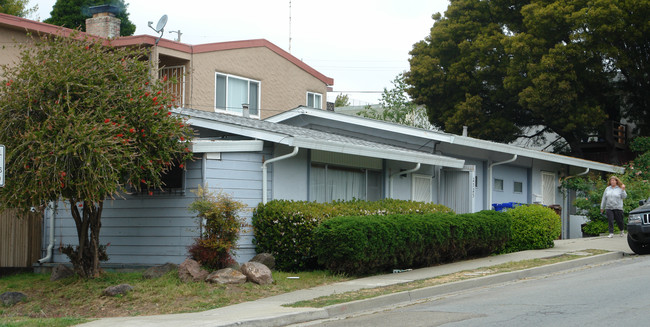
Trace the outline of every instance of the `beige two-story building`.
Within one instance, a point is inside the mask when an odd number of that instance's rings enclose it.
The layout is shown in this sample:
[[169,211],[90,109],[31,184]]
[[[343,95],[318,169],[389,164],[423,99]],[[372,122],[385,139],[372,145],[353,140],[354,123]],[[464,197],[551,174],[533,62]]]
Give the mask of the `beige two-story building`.
[[[114,33],[116,27],[119,31],[119,19],[105,19],[111,13],[99,13],[88,21],[96,20],[100,26],[87,33],[108,39],[113,46],[138,46],[148,48],[159,76],[174,77],[176,83],[170,87],[178,100],[179,107],[238,115],[245,115],[242,105],[248,105],[248,113],[250,117],[263,119],[302,105],[325,110],[327,90],[333,85],[333,79],[324,75],[274,44],[264,39],[223,42],[194,45],[187,44],[145,35],[112,38],[104,33]],[[19,61],[20,45],[28,45],[32,42],[30,36],[57,34],[69,35],[73,30],[0,13],[0,64],[11,64]]]

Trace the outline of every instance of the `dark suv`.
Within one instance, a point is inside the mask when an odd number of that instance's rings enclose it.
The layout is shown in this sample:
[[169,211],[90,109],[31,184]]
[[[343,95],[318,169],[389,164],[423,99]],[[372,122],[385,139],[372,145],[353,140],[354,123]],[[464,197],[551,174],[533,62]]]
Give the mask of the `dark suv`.
[[638,202],[640,206],[629,212],[627,230],[628,228],[628,235],[627,239],[629,246],[634,253],[639,254],[650,254],[650,199],[644,201],[642,200]]

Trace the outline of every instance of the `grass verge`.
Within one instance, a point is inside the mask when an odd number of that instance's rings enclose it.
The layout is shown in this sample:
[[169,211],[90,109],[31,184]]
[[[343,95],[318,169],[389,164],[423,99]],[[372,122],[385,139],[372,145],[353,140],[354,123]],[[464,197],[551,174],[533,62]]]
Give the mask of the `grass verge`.
[[[220,285],[201,282],[193,283],[183,283],[179,279],[175,270],[160,278],[154,279],[143,279],[141,272],[122,273],[118,272],[108,272],[99,278],[88,280],[73,277],[58,281],[50,281],[47,274],[24,273],[0,278],[0,294],[12,291],[21,292],[27,295],[27,300],[10,307],[0,305],[0,327],[29,326],[69,326],[88,321],[93,318],[106,317],[149,315],[203,311],[303,289],[348,280],[345,276],[332,274],[324,271],[303,272],[297,273],[273,272],[274,283],[270,285],[259,285],[251,283],[236,285]],[[102,294],[106,287],[125,283],[133,286],[134,290],[123,296],[109,297]]]
[[589,255],[579,255],[565,254],[548,258],[535,259],[513,262],[470,270],[463,271],[451,274],[443,275],[432,278],[376,288],[371,288],[320,297],[312,300],[300,301],[285,306],[289,307],[309,307],[320,308],[332,305],[366,299],[383,295],[407,291],[453,282],[491,275],[502,273],[522,270],[562,262],[573,260],[590,256],[610,252],[603,250],[584,250]]

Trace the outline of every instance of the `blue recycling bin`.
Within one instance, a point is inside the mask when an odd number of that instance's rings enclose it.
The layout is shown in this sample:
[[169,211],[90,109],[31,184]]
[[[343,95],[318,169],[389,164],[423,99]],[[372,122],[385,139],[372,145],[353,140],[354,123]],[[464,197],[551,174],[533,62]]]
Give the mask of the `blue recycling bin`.
[[499,203],[501,204],[495,203],[491,205],[493,206],[495,211],[506,211],[506,210],[514,208],[514,207],[523,205],[522,203],[514,202],[508,202],[504,203]]

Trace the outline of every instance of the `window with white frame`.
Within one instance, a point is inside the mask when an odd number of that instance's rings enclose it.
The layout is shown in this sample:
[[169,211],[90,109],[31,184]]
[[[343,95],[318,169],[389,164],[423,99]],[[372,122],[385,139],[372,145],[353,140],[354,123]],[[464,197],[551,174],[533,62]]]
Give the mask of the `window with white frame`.
[[493,186],[494,191],[504,191],[504,183],[503,179],[494,179],[494,188]]
[[522,182],[514,181],[513,187],[514,191],[514,193],[523,193],[523,184]]
[[432,198],[432,176],[428,175],[416,174],[412,174],[412,200],[420,202],[431,202]]
[[255,80],[245,78],[227,74],[215,73],[215,107],[216,111],[231,113],[242,115],[243,111],[243,104],[248,104],[249,108],[249,115],[259,117],[260,99],[260,82]]
[[326,164],[312,163],[310,175],[310,201],[323,202],[329,202],[337,200],[346,200],[359,199],[371,201],[375,201],[381,199],[382,193],[382,176],[380,171],[358,168],[351,168]]
[[318,93],[308,92],[307,93],[307,107],[315,108],[318,109],[322,109],[322,95]]

